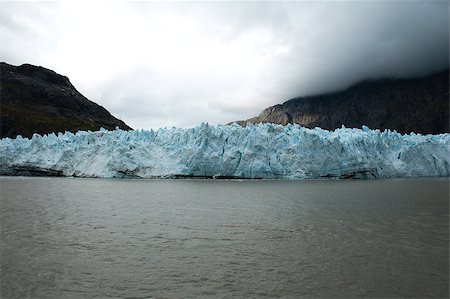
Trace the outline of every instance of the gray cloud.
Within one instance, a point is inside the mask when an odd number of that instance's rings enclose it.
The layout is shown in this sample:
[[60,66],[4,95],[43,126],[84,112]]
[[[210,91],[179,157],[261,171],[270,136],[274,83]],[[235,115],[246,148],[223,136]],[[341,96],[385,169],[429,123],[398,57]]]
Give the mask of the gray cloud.
[[[312,26],[313,21],[309,25],[297,23],[297,26],[310,26],[312,36],[305,45],[299,37],[300,42],[295,45],[297,55],[290,62],[291,70],[285,73],[285,79],[290,82],[290,90],[297,94],[313,94],[340,89],[358,81],[369,78],[390,77],[404,77],[419,76],[448,67],[449,59],[449,27],[448,8],[445,3],[425,2],[382,2],[354,3],[330,3],[320,12],[320,16],[328,24],[316,27]],[[289,79],[293,77],[305,77],[303,80]],[[306,76],[304,70],[309,71]]]
[[145,128],[165,126],[191,126],[200,122],[223,123],[256,115],[264,108],[297,96],[317,94],[342,89],[358,81],[382,77],[411,77],[423,75],[449,67],[449,21],[447,1],[402,1],[396,2],[374,1],[370,2],[246,2],[201,3],[117,2],[108,4],[100,2],[85,4],[50,2],[2,2],[0,8],[1,44],[0,59],[13,64],[31,63],[45,66],[68,76],[77,88],[90,99],[99,103],[135,128]]

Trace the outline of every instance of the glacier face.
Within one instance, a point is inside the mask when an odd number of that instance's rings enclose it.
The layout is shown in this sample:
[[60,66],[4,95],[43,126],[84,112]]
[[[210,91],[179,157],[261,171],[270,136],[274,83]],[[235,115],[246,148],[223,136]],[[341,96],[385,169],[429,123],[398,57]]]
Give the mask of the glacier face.
[[42,136],[35,134],[32,139],[21,138],[11,139],[7,138],[0,140],[0,173],[13,175],[16,169],[37,169],[59,173],[66,176],[97,177],[140,177],[144,178],[196,176],[215,177],[307,179],[325,177],[361,177],[365,178],[384,177],[450,176],[450,134],[432,135],[402,135],[395,132],[364,129],[352,129],[344,128],[333,131],[327,131],[319,128],[309,129],[296,125],[285,126],[270,124],[250,125],[244,128],[237,125],[223,126],[211,126],[206,123],[193,128],[178,128],[151,130],[124,131],[117,129],[113,131],[102,130],[95,132],[61,133]]

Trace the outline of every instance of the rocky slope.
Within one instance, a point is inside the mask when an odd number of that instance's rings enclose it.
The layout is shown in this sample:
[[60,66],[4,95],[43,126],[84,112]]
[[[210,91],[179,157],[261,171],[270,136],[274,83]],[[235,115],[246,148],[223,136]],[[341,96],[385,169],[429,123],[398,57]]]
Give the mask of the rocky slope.
[[0,62],[0,90],[1,138],[8,137],[14,138],[18,135],[30,138],[34,133],[43,134],[54,132],[62,132],[66,131],[75,132],[79,130],[97,130],[102,127],[106,129],[113,129],[117,126],[125,130],[132,130],[124,122],[114,117],[104,108],[89,100],[76,90],[67,77],[58,74],[46,68],[26,64],[15,66]]
[[241,125],[248,123],[271,123],[282,124],[295,123],[309,128],[320,127],[324,129],[335,129],[344,125],[348,127],[359,127],[366,125],[373,129],[389,129],[404,133],[414,132],[425,134],[429,133],[434,134],[449,132],[449,71],[447,70],[423,78],[405,79],[394,79],[372,80],[359,83],[343,91],[315,96],[294,98],[282,104],[273,106],[266,109],[258,116],[244,121],[237,121]]

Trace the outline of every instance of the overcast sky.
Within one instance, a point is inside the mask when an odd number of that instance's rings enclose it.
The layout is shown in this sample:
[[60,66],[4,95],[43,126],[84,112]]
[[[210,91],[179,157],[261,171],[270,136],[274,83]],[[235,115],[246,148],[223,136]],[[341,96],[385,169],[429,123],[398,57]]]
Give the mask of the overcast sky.
[[67,76],[78,90],[91,100],[100,104],[133,128],[156,128],[166,126],[186,127],[202,122],[217,124],[256,116],[265,107],[283,102],[293,97],[338,90],[364,79],[382,77],[410,77],[422,75],[449,67],[449,5],[447,1],[299,2],[228,2],[222,3],[200,2],[98,2],[94,1],[50,2],[24,2],[2,1],[0,5],[0,59],[11,64],[29,63],[46,67]]

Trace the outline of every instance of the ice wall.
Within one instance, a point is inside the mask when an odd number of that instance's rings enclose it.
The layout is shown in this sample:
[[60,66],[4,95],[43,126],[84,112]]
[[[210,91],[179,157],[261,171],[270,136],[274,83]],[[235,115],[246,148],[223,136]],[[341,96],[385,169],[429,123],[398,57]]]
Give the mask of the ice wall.
[[120,130],[108,131],[48,134],[43,136],[35,134],[32,139],[17,138],[13,139],[5,138],[0,141],[0,174],[19,174],[28,169],[71,176],[94,177],[171,177],[190,176],[256,178],[273,178],[304,179],[326,177],[360,177],[364,178],[387,177],[450,176],[450,134],[432,135],[402,135],[395,132],[364,129],[352,129],[344,128],[333,131],[327,131],[319,128],[309,129],[296,125],[283,126],[270,124],[250,125],[244,128],[237,125],[225,126],[212,126],[202,124],[193,128],[126,131]]

